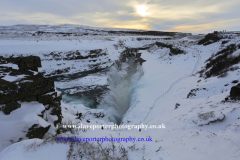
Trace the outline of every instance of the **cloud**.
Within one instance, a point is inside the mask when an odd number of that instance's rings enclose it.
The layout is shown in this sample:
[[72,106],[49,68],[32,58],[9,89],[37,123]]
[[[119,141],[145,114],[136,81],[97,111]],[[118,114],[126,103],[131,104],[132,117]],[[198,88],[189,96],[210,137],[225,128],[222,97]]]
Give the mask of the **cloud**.
[[219,21],[207,23],[205,24],[187,25],[178,25],[174,26],[168,30],[171,31],[185,31],[189,30],[195,33],[203,33],[212,32],[213,30],[214,29],[219,31],[222,30],[234,30],[239,26],[240,18],[236,19],[232,19]]
[[[28,24],[67,24],[65,23],[104,27],[132,28],[135,29],[162,30],[162,29],[167,30],[187,32],[204,32],[228,28],[229,29],[234,29],[239,26],[238,15],[240,15],[240,9],[239,11],[240,4],[239,0],[210,0],[212,1],[206,0],[149,0],[95,0],[47,0],[1,0],[0,5],[0,25]],[[146,6],[145,12],[150,14],[141,15],[137,13],[137,6],[141,5]]]

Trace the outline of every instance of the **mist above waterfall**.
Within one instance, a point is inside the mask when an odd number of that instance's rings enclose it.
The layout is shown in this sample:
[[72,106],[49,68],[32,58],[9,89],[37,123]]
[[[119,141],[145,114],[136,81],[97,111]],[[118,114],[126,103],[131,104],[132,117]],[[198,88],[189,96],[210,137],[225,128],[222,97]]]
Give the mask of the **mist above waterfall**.
[[135,63],[134,64],[135,58],[136,57],[127,57],[127,62],[123,63],[120,62],[120,64],[112,66],[108,74],[108,83],[110,87],[110,91],[104,96],[99,106],[97,107],[106,110],[109,120],[115,123],[120,124],[123,116],[129,108],[130,108],[135,88],[134,85],[136,81],[138,81],[142,74],[140,65]]

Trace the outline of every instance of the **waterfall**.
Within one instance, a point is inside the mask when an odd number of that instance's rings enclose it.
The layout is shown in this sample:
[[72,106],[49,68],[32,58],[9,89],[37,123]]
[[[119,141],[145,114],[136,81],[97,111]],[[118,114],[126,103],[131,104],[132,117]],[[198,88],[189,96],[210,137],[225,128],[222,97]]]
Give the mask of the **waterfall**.
[[134,85],[140,78],[143,73],[139,64],[134,63],[135,59],[135,57],[128,57],[126,63],[121,63],[121,62],[111,67],[111,68],[108,74],[108,83],[110,87],[110,91],[104,96],[98,107],[100,109],[104,109],[107,113],[107,115],[110,121],[115,123],[120,124],[123,116],[129,108],[131,106],[133,97],[132,97],[136,88]]

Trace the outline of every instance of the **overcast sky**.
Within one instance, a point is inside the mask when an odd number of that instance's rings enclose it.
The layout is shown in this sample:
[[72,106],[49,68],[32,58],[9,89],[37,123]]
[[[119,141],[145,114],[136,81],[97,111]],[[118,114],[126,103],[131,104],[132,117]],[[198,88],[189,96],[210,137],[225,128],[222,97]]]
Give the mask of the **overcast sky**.
[[31,24],[49,24],[53,25],[58,24],[75,24],[99,27],[130,28],[135,29],[160,30],[175,31],[197,33],[204,33],[211,32],[215,30],[240,30],[240,0],[0,0],[0,25]]

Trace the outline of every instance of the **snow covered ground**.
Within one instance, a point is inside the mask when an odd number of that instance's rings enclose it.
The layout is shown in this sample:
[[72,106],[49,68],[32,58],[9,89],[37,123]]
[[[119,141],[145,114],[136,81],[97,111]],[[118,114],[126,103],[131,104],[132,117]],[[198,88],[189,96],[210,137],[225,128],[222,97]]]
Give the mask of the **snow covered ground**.
[[[240,159],[240,101],[224,101],[230,93],[231,87],[237,85],[232,81],[236,80],[240,81],[240,69],[229,71],[225,77],[214,76],[207,78],[201,77],[199,71],[205,68],[207,60],[214,54],[232,44],[240,45],[240,37],[236,35],[233,39],[223,39],[217,42],[205,46],[196,44],[199,38],[192,36],[167,40],[150,38],[145,40],[137,40],[138,36],[91,36],[61,40],[43,39],[38,41],[32,37],[16,38],[8,39],[4,38],[0,39],[0,56],[36,55],[42,59],[42,66],[38,71],[49,77],[55,76],[55,86],[66,94],[61,103],[63,117],[63,123],[81,123],[87,125],[106,124],[114,124],[107,117],[108,112],[103,108],[88,108],[83,100],[79,100],[75,97],[77,94],[92,88],[106,85],[110,89],[107,79],[110,71],[109,69],[119,57],[126,48],[138,48],[151,47],[144,50],[139,50],[142,59],[146,60],[138,70],[144,73],[139,77],[131,78],[133,91],[129,108],[122,118],[122,124],[129,125],[159,125],[164,124],[167,128],[157,129],[143,129],[139,130],[133,129],[129,130],[125,129],[112,130],[108,129],[86,130],[75,131],[75,129],[63,132],[59,135],[45,136],[44,140],[34,139],[20,141],[5,148],[0,153],[0,160],[9,159],[13,160],[42,159],[109,159],[127,159],[198,160],[236,160]],[[138,142],[113,142],[106,142],[102,143],[92,142],[85,143],[72,142],[60,143],[55,141],[56,137],[76,137],[83,138],[106,137],[126,138],[130,137],[142,138],[152,137],[152,141]],[[7,124],[14,120],[18,121],[17,116],[9,121],[2,114],[0,119],[1,133],[0,138],[11,139],[12,135],[6,135],[10,129],[6,130]],[[186,52],[187,54],[169,55],[171,49],[154,45],[156,41],[170,44]],[[71,59],[71,55],[76,55],[77,51],[86,57],[97,52],[98,57],[89,57],[81,59],[75,58]],[[240,48],[232,54],[239,57]],[[13,114],[25,110],[24,105]],[[105,114],[103,118],[94,116],[101,113]],[[105,90],[100,97],[104,97],[109,91]],[[72,96],[73,103],[66,100]],[[127,70],[128,65],[121,70]],[[94,72],[97,68],[103,70]],[[79,118],[79,113],[85,115]],[[240,67],[240,63],[233,65]],[[38,120],[33,118],[27,120]],[[223,44],[224,40],[229,41]],[[9,79],[6,74],[5,79]],[[26,112],[31,113],[31,109]]]

